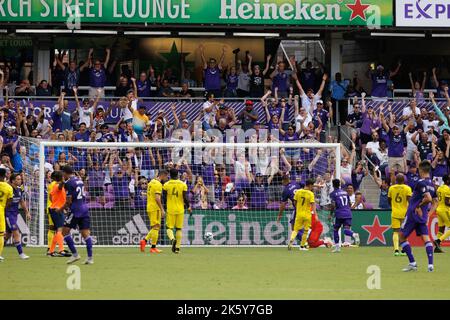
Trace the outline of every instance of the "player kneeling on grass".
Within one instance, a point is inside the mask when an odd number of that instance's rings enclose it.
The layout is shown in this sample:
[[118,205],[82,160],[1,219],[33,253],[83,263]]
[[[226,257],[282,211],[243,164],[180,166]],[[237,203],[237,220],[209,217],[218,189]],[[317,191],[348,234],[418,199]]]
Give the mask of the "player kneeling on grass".
[[[444,184],[438,188],[437,193],[439,203],[436,212],[438,219],[438,229],[439,227],[438,238],[434,242],[435,248],[433,253],[443,253],[443,250],[441,248],[441,242],[450,237],[450,181],[450,176],[446,175],[443,178]],[[449,230],[445,232],[446,226]]]
[[351,230],[352,222],[352,215],[350,198],[347,192],[340,188],[341,183],[339,179],[336,179],[332,182],[334,190],[330,195],[330,198],[332,202],[332,206],[331,215],[335,214],[335,221],[333,229],[334,233],[334,238],[335,246],[332,252],[336,253],[340,252],[340,237],[339,232],[341,227],[344,226],[344,234],[353,238],[355,245],[359,246],[360,242],[359,235]]
[[0,167],[0,262],[3,262],[4,258],[1,256],[3,251],[5,240],[4,236],[5,236],[6,227],[5,220],[5,211],[10,205],[12,201],[13,195],[13,188],[9,184],[4,181],[6,177],[6,169]]
[[311,227],[312,215],[316,215],[316,207],[314,193],[312,192],[314,183],[315,181],[308,179],[304,188],[296,191],[294,197],[294,201],[296,209],[296,214],[294,226],[293,230],[291,234],[291,238],[288,246],[288,250],[291,250],[295,239],[299,231],[303,229],[303,234],[300,246],[300,251],[306,251],[308,250],[306,246],[307,242],[308,234]]
[[393,234],[394,256],[406,255],[404,252],[400,253],[399,246],[399,232],[407,211],[409,199],[411,198],[412,192],[411,187],[404,184],[404,175],[400,173],[396,177],[396,184],[389,187],[388,194],[388,201],[391,206],[392,210],[391,218],[392,222],[391,226],[393,230]]
[[[309,248],[317,248],[322,246],[331,247],[332,245],[331,240],[327,239],[321,239],[320,237],[323,231],[323,226],[318,217],[316,214],[312,214],[311,229],[307,240]],[[298,233],[297,238],[297,239],[301,240],[304,232],[303,230]]]
[[161,195],[162,197],[163,183],[167,180],[168,174],[167,170],[163,170],[158,173],[158,177],[150,181],[148,185],[147,192],[147,211],[150,221],[150,231],[145,238],[140,241],[140,248],[141,252],[145,252],[145,247],[148,241],[151,240],[151,246],[150,253],[161,253],[162,251],[156,248],[158,240],[159,232],[161,225],[161,219],[165,217],[165,213],[163,205]]
[[[184,219],[185,206],[188,207],[189,214],[192,214],[187,193],[187,184],[178,179],[178,170],[174,169],[170,169],[170,180],[164,184],[163,189],[167,194],[167,219],[166,217],[167,234],[172,246],[172,252],[178,254],[180,250],[182,238],[182,231]],[[176,233],[174,237],[173,229],[176,228]]]
[[11,236],[13,237],[13,242],[18,252],[20,258],[24,260],[29,259],[29,256],[23,253],[21,241],[21,235],[18,229],[17,223],[17,219],[19,214],[19,206],[24,210],[27,220],[31,219],[29,212],[24,199],[24,193],[21,187],[22,185],[22,176],[19,174],[13,173],[10,178],[10,183],[13,189],[13,197],[9,207],[6,210],[6,232],[5,241],[8,241]]
[[69,264],[79,260],[81,258],[78,253],[70,233],[71,229],[79,229],[86,244],[88,257],[84,264],[94,264],[92,245],[93,247],[92,239],[90,235],[90,219],[88,207],[86,201],[83,182],[79,177],[75,176],[72,167],[68,166],[64,166],[62,169],[65,182],[64,187],[66,191],[66,201],[63,207],[56,212],[61,213],[67,209],[70,209],[65,221],[65,224],[63,228],[63,233],[64,239],[73,255],[67,262]]
[[[422,237],[424,242],[428,259],[428,271],[430,272],[434,271],[433,258],[433,246],[428,235],[428,228],[427,224],[428,218],[428,211],[433,212],[438,203],[434,185],[430,178],[431,164],[429,161],[425,160],[419,164],[419,172],[420,180],[416,183],[407,211],[406,217],[403,223],[400,233],[400,241],[403,251],[407,254],[409,261],[409,265],[403,269],[404,272],[417,271],[417,264],[413,255],[411,247],[407,239],[414,230],[415,230],[417,236]],[[429,204],[432,203],[431,210],[429,210]]]

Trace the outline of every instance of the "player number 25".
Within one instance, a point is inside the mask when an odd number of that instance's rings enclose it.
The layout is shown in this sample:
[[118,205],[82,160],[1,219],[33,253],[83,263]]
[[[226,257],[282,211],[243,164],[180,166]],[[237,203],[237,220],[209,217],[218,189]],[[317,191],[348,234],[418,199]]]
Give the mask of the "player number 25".
[[84,187],[78,187],[76,188],[77,196],[77,200],[82,200],[84,195]]

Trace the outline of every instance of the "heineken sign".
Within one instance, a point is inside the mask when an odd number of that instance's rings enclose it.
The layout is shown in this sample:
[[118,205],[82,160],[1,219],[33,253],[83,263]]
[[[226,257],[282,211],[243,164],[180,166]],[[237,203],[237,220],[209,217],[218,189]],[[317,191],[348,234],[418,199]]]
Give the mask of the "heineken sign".
[[30,22],[53,23],[58,22],[71,24],[75,18],[81,23],[106,23],[195,24],[285,25],[312,25],[325,26],[329,25],[346,26],[391,26],[393,22],[393,5],[391,0],[232,0],[76,0],[0,0],[0,22]]

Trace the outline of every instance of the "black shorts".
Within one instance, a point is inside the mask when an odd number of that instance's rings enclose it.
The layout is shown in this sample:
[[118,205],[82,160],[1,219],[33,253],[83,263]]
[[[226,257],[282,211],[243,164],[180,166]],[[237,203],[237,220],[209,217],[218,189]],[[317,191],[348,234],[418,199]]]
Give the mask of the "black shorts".
[[53,222],[53,224],[56,229],[61,228],[64,226],[65,216],[64,218],[64,213],[61,212],[61,213],[56,212],[56,209],[49,208],[49,213]]

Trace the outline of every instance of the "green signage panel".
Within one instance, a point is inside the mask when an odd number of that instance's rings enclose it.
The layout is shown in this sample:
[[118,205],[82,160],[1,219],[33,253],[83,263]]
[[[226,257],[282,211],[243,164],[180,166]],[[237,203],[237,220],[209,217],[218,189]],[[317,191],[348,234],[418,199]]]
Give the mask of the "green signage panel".
[[53,23],[57,22],[73,24],[76,16],[80,23],[114,23],[187,24],[274,25],[361,26],[375,27],[380,26],[391,26],[393,22],[393,0],[240,0],[90,0],[1,0],[0,5],[0,22],[30,22]]

